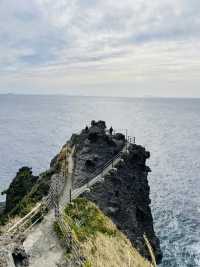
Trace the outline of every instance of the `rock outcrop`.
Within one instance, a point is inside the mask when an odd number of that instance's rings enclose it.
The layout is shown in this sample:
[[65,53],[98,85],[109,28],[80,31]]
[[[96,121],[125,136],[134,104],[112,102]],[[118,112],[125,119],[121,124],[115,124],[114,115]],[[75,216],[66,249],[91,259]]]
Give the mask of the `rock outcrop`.
[[22,240],[18,239],[20,240],[15,240],[15,242],[10,242],[7,240],[1,241],[0,244],[0,267],[24,267],[29,266],[29,256],[26,252],[22,244]]
[[35,183],[37,182],[38,178],[38,176],[34,176],[32,173],[32,172],[31,168],[27,167],[23,167],[17,172],[16,176],[11,183],[8,189],[1,194],[6,194],[6,203],[5,212],[7,213],[11,211],[12,209],[16,207],[16,206],[32,188]]
[[0,215],[4,213],[5,209],[6,202],[0,202]]
[[92,174],[96,171],[101,169],[105,163],[115,156],[123,147],[125,143],[125,136],[122,134],[117,134],[113,135],[107,134],[105,122],[101,121],[97,122],[93,121],[92,120],[91,127],[83,130],[79,135],[73,136],[71,140],[76,144],[75,163],[75,168],[73,176],[73,189],[81,186],[87,182],[92,178]]
[[160,248],[159,241],[155,234],[153,226],[153,220],[150,207],[149,188],[147,177],[150,168],[145,165],[146,159],[150,157],[150,153],[140,146],[136,145],[131,145],[129,148],[129,155],[124,156],[124,160],[119,163],[115,172],[111,172],[104,178],[104,182],[98,183],[92,187],[90,192],[84,193],[83,196],[88,199],[97,204],[100,209],[107,215],[109,216],[116,225],[128,238],[141,254],[147,258],[150,256],[143,237],[144,233],[147,235],[155,254],[158,263],[161,261],[162,255]]
[[[150,153],[141,146],[132,144],[128,146],[128,153],[123,154],[121,161],[116,165],[114,169],[104,176],[104,180],[93,185],[88,192],[83,193],[81,197],[85,198],[93,202],[105,215],[109,217],[119,230],[129,239],[132,244],[144,258],[150,259],[150,255],[142,235],[146,234],[155,254],[158,264],[162,258],[159,241],[155,234],[153,224],[153,220],[150,207],[150,197],[149,199],[150,190],[147,179],[150,169],[146,164],[146,159],[150,158]],[[96,122],[92,121],[91,126],[84,129],[78,134],[73,134],[71,138],[62,148],[59,154],[55,156],[50,165],[50,169],[37,177],[32,175],[31,169],[27,168],[20,169],[15,178],[6,192],[7,196],[6,201],[6,212],[11,212],[20,216],[25,214],[48,193],[52,176],[58,173],[58,177],[63,175],[67,177],[68,173],[67,158],[71,150],[75,145],[74,160],[74,171],[71,178],[72,189],[77,189],[94,178],[94,175],[98,173],[106,163],[120,152],[126,145],[125,136],[120,133],[114,133],[107,131],[105,122],[101,121]],[[42,225],[45,228],[45,219]],[[48,224],[51,226],[51,219]],[[14,206],[12,200],[15,199]],[[26,265],[27,257],[24,261]]]
[[[159,241],[155,234],[153,226],[153,220],[150,207],[151,202],[149,197],[150,191],[147,178],[150,168],[146,164],[146,159],[150,158],[150,153],[142,146],[131,144],[128,149],[129,153],[125,155],[122,161],[116,166],[116,170],[111,172],[107,175],[102,183],[98,183],[92,187],[90,193],[84,193],[83,196],[96,203],[104,213],[110,217],[117,226],[129,239],[145,258],[150,258],[149,252],[144,241],[144,233],[146,234],[155,253],[156,259],[159,264],[162,258]],[[91,127],[84,130],[78,135],[72,137],[71,141],[76,144],[75,162],[75,166],[73,178],[73,187],[76,188],[81,186],[92,179],[93,173],[102,167],[105,163],[119,152],[125,144],[125,137],[122,133],[117,133],[113,135],[107,134],[105,122],[98,122],[92,121]]]

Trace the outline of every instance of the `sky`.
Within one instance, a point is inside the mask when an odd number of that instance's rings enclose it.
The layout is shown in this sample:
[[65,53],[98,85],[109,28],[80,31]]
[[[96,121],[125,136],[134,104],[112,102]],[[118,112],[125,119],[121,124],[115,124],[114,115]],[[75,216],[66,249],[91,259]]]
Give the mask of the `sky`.
[[0,93],[45,94],[90,95],[121,96],[129,96],[200,97],[200,0],[126,0],[121,1],[111,0],[0,0]]

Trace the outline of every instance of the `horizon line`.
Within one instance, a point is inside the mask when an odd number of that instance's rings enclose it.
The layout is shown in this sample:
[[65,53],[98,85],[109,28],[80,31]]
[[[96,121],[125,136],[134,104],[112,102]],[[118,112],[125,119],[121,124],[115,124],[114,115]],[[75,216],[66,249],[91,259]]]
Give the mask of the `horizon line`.
[[23,93],[13,93],[7,92],[9,93],[0,93],[0,96],[21,96],[58,96],[75,97],[87,97],[104,98],[128,98],[151,99],[200,99],[200,96],[195,97],[193,96],[155,96],[151,95],[137,96],[123,96],[115,95],[117,96],[105,95],[81,95],[61,94],[50,94],[52,93],[46,94],[39,94],[29,93],[31,94]]

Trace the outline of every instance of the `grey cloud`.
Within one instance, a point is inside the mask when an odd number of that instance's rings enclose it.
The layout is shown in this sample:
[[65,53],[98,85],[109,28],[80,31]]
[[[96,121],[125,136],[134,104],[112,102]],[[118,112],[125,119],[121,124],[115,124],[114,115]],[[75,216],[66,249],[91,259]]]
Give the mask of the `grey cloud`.
[[[187,1],[173,1],[178,4],[176,5],[171,1],[154,1],[155,5],[149,1],[141,1],[135,4],[128,1],[124,1],[124,5],[117,5],[115,1],[84,1],[64,1],[60,0],[56,1],[31,1],[25,4],[25,1],[19,2],[14,0],[14,7],[10,8],[10,15],[4,24],[5,28],[1,34],[0,40],[8,47],[25,47],[36,51],[37,56],[40,50],[41,57],[38,56],[38,64],[40,60],[42,65],[44,52],[48,55],[52,61],[52,54],[57,52],[62,53],[62,49],[66,49],[69,47],[74,47],[76,52],[77,46],[84,47],[84,53],[106,46],[112,47],[125,45],[131,43],[143,43],[161,40],[185,39],[199,36],[199,31],[200,23],[199,16],[200,6],[198,1],[193,0],[189,6]],[[4,8],[2,12],[5,12],[5,3]],[[65,18],[69,15],[69,19]],[[19,54],[19,61],[21,57]]]
[[[96,64],[102,68],[109,69],[116,69],[115,62],[123,62],[125,68],[130,68],[131,57],[135,59],[135,53],[141,53],[141,57],[136,59],[140,62],[144,62],[141,68],[145,69],[141,76],[146,76],[146,65],[149,66],[148,57],[152,57],[152,61],[155,66],[156,71],[162,71],[162,68],[157,61],[157,54],[161,56],[163,52],[162,43],[166,43],[166,46],[173,44],[176,50],[172,61],[168,63],[175,70],[174,66],[178,64],[179,52],[181,46],[188,43],[192,42],[193,46],[191,48],[194,53],[192,64],[198,64],[194,62],[198,55],[197,43],[199,42],[200,34],[200,0],[156,0],[152,1],[140,0],[126,0],[122,1],[106,0],[28,0],[2,0],[0,3],[0,23],[1,27],[0,36],[0,74],[14,69],[16,73],[19,71],[34,71],[38,68],[45,72],[52,68],[53,70],[66,67],[83,65],[87,69]],[[152,48],[152,44],[156,44],[157,53]]]

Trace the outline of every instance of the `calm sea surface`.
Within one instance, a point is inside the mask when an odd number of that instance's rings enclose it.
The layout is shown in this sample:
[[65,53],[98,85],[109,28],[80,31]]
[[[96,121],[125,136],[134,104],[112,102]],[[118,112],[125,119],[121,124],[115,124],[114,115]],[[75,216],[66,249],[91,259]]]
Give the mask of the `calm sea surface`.
[[152,170],[149,179],[151,190],[152,208],[156,231],[161,241],[161,245],[164,255],[162,267],[193,267],[200,266],[200,100],[170,99],[138,99],[53,96],[28,96],[0,95],[0,190],[5,189],[14,176],[19,167],[26,165],[33,167],[33,171],[37,173],[48,168],[50,160],[59,150],[66,140],[70,138],[72,133],[79,130],[92,120],[106,120],[108,126],[112,125],[115,128],[128,128],[129,135],[136,136],[137,144],[143,144],[151,153],[151,157],[148,163]]

